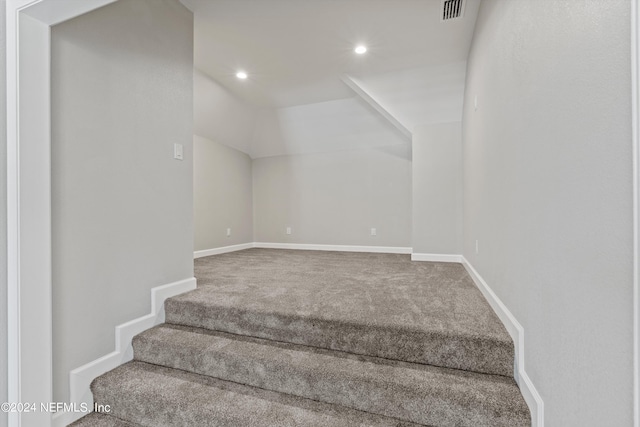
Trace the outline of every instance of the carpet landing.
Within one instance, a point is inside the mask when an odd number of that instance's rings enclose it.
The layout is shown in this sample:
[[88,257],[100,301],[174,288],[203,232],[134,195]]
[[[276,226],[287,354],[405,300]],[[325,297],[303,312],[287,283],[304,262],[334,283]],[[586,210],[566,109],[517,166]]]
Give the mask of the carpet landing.
[[76,426],[365,426],[530,426],[530,413],[513,378],[514,349],[510,337],[461,264],[449,263],[412,262],[407,255],[252,249],[194,260],[198,289],[169,299],[165,303],[166,323],[142,333],[133,339],[134,360],[100,377],[91,384],[95,402],[112,407],[110,415],[92,414],[76,422]]

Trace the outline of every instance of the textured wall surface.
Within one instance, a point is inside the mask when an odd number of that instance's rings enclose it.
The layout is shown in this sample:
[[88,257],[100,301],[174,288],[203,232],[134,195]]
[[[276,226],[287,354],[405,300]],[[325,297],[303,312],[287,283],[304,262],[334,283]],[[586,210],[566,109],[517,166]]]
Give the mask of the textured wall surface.
[[414,253],[445,254],[461,254],[462,248],[462,180],[461,121],[448,123],[417,126],[414,131],[412,145],[413,160],[412,169],[412,188],[413,192],[412,209],[412,247]]
[[[253,207],[252,184],[252,166],[250,157],[246,154],[205,138],[194,135],[194,247],[195,251],[253,242]],[[231,228],[231,236],[226,236],[227,228]]]
[[464,210],[464,254],[525,328],[526,370],[545,402],[545,427],[574,426],[632,425],[632,304],[632,167],[630,45],[630,2],[626,0],[592,1],[485,0],[482,4],[468,63],[463,125]]
[[[114,350],[114,326],[149,313],[150,308],[150,288],[193,277],[193,213],[192,129],[193,125],[193,15],[176,0],[121,0],[115,3],[52,28],[52,160],[54,401],[68,401],[68,372]],[[184,161],[173,160],[174,143],[184,144]]]
[[[388,246],[411,246],[411,160],[409,143],[395,146],[374,149],[346,150],[329,153],[261,158],[253,160],[254,222],[255,241],[266,242],[347,245]],[[377,228],[377,236],[370,236],[370,228]],[[292,227],[292,235],[285,235],[286,227]]]
[[[6,0],[0,0],[0,305],[2,313],[0,317],[0,402],[7,402],[7,309],[7,233],[6,205],[7,198],[6,191],[6,95],[6,28],[5,16],[6,12]],[[0,412],[0,427],[5,427],[7,423],[7,414]]]

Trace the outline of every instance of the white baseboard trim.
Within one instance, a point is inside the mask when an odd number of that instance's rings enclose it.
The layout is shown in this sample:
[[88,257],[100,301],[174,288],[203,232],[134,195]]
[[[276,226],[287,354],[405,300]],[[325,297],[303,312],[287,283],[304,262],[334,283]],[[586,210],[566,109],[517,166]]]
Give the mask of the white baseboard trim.
[[253,248],[254,246],[254,242],[247,243],[234,245],[222,247],[196,251],[194,253],[194,259],[214,255],[238,251],[246,249]]
[[[132,339],[136,335],[165,321],[164,302],[167,298],[192,290],[196,288],[196,278],[187,279],[156,287],[151,289],[151,313],[116,327],[115,340],[115,351],[71,371],[69,376],[70,384],[70,396],[69,403],[74,404],[80,409],[84,403],[89,408],[93,408],[93,396],[90,390],[90,383],[97,377],[133,359]],[[67,425],[87,414],[80,412],[60,412],[53,415],[52,420],[53,427],[61,427]]]
[[378,253],[410,254],[413,248],[407,247],[366,246],[342,245],[309,244],[282,243],[254,242],[254,247],[258,248],[281,249],[307,250],[326,251],[351,252]]
[[462,256],[462,262],[465,268],[479,289],[487,300],[502,322],[514,341],[515,353],[514,377],[531,412],[532,423],[532,427],[544,427],[544,406],[543,401],[525,370],[524,345],[524,329],[514,316],[464,256]]
[[440,254],[418,253],[411,253],[411,261],[422,261],[437,262],[441,262],[462,263],[462,255],[450,254]]

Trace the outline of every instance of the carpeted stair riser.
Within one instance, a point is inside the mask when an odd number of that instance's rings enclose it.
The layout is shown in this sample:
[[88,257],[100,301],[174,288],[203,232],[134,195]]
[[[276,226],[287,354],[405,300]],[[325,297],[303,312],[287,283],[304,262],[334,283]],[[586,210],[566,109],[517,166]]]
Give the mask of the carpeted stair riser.
[[391,361],[256,339],[183,327],[162,325],[136,336],[133,343],[135,358],[142,361],[192,372],[252,386],[338,405],[425,425],[444,426],[474,426],[512,427],[529,425],[529,412],[513,379],[500,376],[480,374],[422,365]]
[[290,315],[218,305],[211,301],[201,301],[199,293],[207,293],[203,288],[165,300],[166,323],[176,324],[303,345],[383,358],[505,376],[513,377],[514,348],[511,341],[456,334],[450,335],[445,330],[440,333],[415,329],[362,323],[348,323],[327,319]]
[[71,427],[139,427],[139,425],[127,422],[114,417],[107,414],[97,413],[94,412],[69,425]]
[[189,426],[208,427],[212,426],[227,427],[350,427],[406,427],[416,425],[397,420],[365,413],[338,406],[245,386],[195,374],[134,361],[121,366],[98,378],[91,384],[95,402],[112,406],[111,416],[144,426],[163,427]]

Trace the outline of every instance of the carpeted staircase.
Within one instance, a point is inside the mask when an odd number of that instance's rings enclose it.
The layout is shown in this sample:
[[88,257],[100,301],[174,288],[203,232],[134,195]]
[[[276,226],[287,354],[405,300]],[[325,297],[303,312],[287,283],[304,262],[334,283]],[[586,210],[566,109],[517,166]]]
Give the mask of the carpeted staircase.
[[[166,322],[133,338],[134,360],[94,380],[92,387],[95,402],[111,407],[109,415],[94,413],[76,422],[76,426],[434,426],[530,426],[530,413],[512,376],[514,354],[511,339],[459,264],[413,263],[400,256],[351,254],[298,254],[287,251],[251,250],[225,256],[208,257],[195,267],[200,287],[194,291],[170,299],[165,302]],[[251,266],[240,272],[239,265]]]

